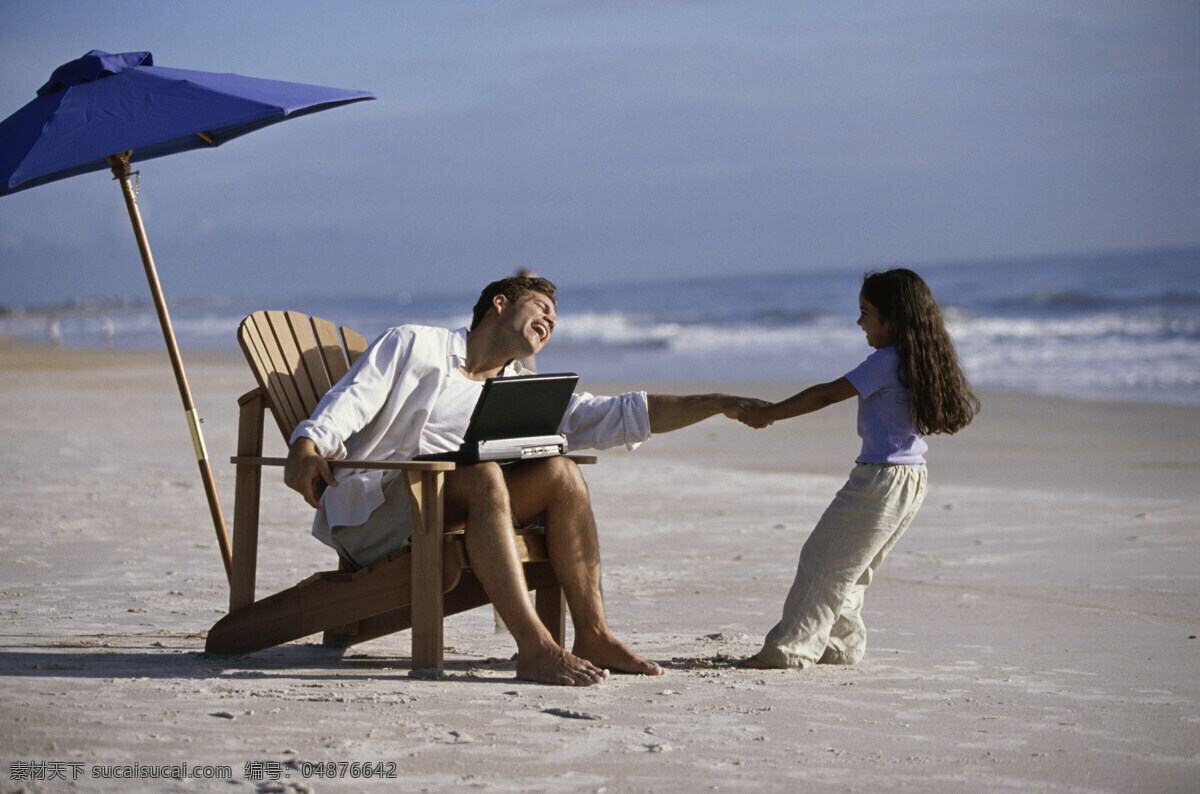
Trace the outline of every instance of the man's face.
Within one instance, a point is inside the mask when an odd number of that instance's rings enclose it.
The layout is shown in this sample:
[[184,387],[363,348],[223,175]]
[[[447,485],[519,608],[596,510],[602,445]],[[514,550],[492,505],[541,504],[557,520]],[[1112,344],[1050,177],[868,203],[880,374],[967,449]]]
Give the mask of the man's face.
[[544,347],[554,329],[556,321],[556,311],[554,303],[548,296],[539,292],[528,292],[512,304],[499,295],[497,307],[506,326],[514,330],[528,343],[530,350],[526,355],[537,353]]

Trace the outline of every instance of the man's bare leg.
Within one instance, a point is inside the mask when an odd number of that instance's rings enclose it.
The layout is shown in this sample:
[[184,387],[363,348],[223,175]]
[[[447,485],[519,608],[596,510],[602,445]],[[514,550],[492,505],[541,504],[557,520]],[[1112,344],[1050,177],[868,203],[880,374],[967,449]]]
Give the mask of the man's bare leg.
[[447,525],[466,524],[466,543],[473,570],[518,644],[517,677],[549,684],[576,686],[592,685],[603,681],[607,673],[590,662],[568,653],[556,643],[538,617],[529,597],[514,537],[511,508],[503,475],[495,463],[459,468],[447,475],[445,497]]
[[639,656],[613,636],[607,623],[602,594],[600,556],[595,522],[586,485],[575,463],[562,456],[506,467],[505,472],[511,501],[518,520],[525,521],[544,514],[548,550],[552,565],[562,585],[572,618],[575,636],[572,653],[600,667],[617,672],[660,676],[665,671],[656,664]]

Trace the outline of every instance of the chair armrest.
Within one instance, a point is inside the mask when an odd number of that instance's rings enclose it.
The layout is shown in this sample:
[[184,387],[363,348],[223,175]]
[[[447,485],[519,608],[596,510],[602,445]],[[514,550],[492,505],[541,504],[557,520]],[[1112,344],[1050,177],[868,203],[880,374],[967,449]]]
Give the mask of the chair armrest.
[[[450,471],[456,469],[456,464],[448,461],[377,461],[355,460],[327,460],[331,468],[347,468],[416,471]],[[286,458],[274,457],[233,456],[229,459],[232,464],[283,467],[286,463]],[[598,459],[594,455],[572,455],[566,456],[578,464],[596,464]]]
[[[354,460],[328,460],[328,464],[333,468],[349,468],[416,471],[449,471],[457,468],[453,462],[443,461],[376,461]],[[274,466],[281,467],[286,464],[286,458],[278,457],[264,457],[234,456],[230,458],[231,463],[241,465]]]

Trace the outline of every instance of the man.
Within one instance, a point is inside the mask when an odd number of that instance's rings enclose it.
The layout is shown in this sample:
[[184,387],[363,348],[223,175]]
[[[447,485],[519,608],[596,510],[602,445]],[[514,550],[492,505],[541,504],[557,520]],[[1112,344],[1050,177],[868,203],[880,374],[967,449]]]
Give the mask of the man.
[[[422,454],[458,449],[474,406],[486,378],[521,374],[521,360],[542,351],[556,324],[556,287],[546,279],[515,276],[485,287],[474,309],[471,327],[457,331],[416,326],[393,328],[378,338],[292,435],[284,480],[318,510],[312,533],[352,562],[363,566],[406,544],[411,536],[411,508],[401,477],[377,471],[353,471],[336,480],[325,459],[409,459]],[[444,494],[447,527],[464,527],[467,550],[475,573],[518,645],[517,677],[559,685],[593,685],[607,677],[609,670],[659,676],[664,670],[633,652],[611,634],[604,613],[597,534],[586,485],[575,463],[565,456],[501,465],[492,462],[460,467],[446,475]],[[561,428],[572,448],[636,447],[652,434],[678,429],[720,413],[734,419],[744,409],[762,402],[726,395],[651,395],[635,392],[614,397],[574,394]],[[514,521],[524,523],[542,515],[552,567],[561,581],[576,631],[572,653],[558,646],[536,615],[527,592],[514,538]]]

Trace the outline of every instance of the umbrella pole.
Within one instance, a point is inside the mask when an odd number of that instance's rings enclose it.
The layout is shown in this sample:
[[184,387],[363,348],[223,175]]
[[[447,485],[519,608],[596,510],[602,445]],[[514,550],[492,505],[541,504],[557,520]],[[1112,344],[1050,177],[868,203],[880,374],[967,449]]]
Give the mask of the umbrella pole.
[[178,346],[175,337],[130,178],[129,158],[131,151],[107,158],[115,178],[120,182],[154,302],[182,400],[210,509],[228,581],[232,576],[232,553],[224,519],[200,428],[200,420],[196,412]]

